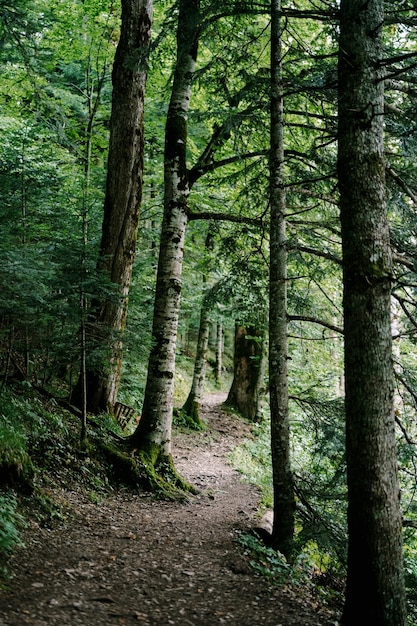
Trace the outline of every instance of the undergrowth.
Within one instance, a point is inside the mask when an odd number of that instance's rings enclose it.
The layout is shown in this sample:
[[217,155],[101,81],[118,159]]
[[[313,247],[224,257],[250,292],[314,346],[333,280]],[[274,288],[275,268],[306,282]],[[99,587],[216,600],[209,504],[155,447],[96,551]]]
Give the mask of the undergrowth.
[[0,579],[5,579],[8,556],[20,544],[20,534],[26,518],[34,517],[39,524],[48,525],[64,515],[65,503],[55,502],[52,489],[58,484],[75,485],[97,500],[101,494],[108,492],[111,469],[97,457],[94,437],[108,438],[112,426],[117,431],[117,425],[107,416],[89,424],[91,450],[86,452],[80,445],[80,424],[78,418],[60,407],[55,402],[38,395],[29,385],[17,384],[12,387],[4,387],[1,392],[0,417]]
[[24,526],[24,519],[17,509],[17,503],[15,495],[4,493],[0,495],[0,578],[5,578],[7,574],[7,558],[15,547],[22,544],[20,536],[20,532]]
[[280,552],[264,544],[260,538],[253,534],[241,534],[237,540],[242,546],[250,565],[255,572],[266,578],[273,584],[281,586],[288,586],[294,589],[302,588],[304,596],[308,592],[319,597],[322,604],[340,606],[343,598],[343,584],[338,577],[325,576],[318,570],[314,555],[308,550],[299,552],[293,563],[289,563]]
[[[293,446],[293,464],[295,468],[295,482],[297,503],[295,545],[298,555],[294,565],[287,564],[283,556],[261,542],[259,538],[250,535],[239,538],[256,571],[274,582],[282,584],[313,585],[316,591],[324,596],[325,602],[342,602],[343,583],[346,573],[347,530],[346,525],[346,496],[343,477],[344,462],[339,437],[334,435],[335,425],[332,413],[326,421],[321,411],[321,427],[309,434],[304,420],[300,422]],[[265,422],[254,426],[252,431],[253,437],[246,440],[233,451],[230,460],[234,468],[247,480],[260,490],[260,503],[262,508],[273,509],[272,470],[271,465],[269,424]],[[404,566],[409,618],[407,623],[411,626],[417,625],[417,542],[413,523],[410,528],[406,527],[404,534]],[[407,513],[411,517],[414,510],[410,508]]]
[[285,557],[279,551],[267,546],[256,536],[252,534],[243,534],[238,537],[238,542],[244,547],[244,553],[249,559],[249,563],[254,570],[274,583],[281,584],[295,584],[310,585],[311,581],[306,569],[306,565],[305,560],[302,555],[297,558],[297,562],[293,564],[288,563]]
[[246,440],[234,449],[230,457],[230,461],[234,468],[250,483],[256,485],[260,492],[260,504],[264,509],[272,508],[273,504],[272,471],[270,447],[270,434],[269,423],[265,421],[252,426],[252,437]]

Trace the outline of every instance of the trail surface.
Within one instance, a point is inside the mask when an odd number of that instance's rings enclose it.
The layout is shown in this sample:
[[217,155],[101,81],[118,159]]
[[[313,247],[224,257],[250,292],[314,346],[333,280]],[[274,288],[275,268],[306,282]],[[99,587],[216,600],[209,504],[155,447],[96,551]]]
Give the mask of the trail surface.
[[337,622],[330,612],[321,608],[310,596],[275,587],[253,572],[242,547],[235,540],[238,533],[249,529],[256,524],[257,494],[227,463],[229,452],[250,433],[248,425],[222,412],[220,396],[210,396],[203,408],[203,417],[209,422],[207,431],[195,434],[181,434],[174,438],[174,455],[178,470],[199,489],[200,493],[185,504],[155,501],[147,495],[118,492],[97,503],[91,502],[81,490],[54,490],[54,498],[59,498],[69,513],[50,528],[43,528],[33,522],[24,534],[25,547],[18,550],[11,564],[13,577],[7,590],[0,591],[0,626],[77,626],[133,626],[139,624],[151,626],[215,626],[223,624],[247,626],[334,626]]

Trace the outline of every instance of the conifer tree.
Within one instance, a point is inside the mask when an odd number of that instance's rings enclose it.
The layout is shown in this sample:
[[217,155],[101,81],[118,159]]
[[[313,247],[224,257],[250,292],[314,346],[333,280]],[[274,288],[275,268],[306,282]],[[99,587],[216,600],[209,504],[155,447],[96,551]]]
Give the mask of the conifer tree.
[[290,443],[288,397],[288,333],[287,310],[287,253],[286,230],[286,199],[284,175],[284,126],[282,64],[282,29],[281,4],[280,0],[271,0],[271,83],[270,106],[271,113],[270,184],[270,284],[269,321],[269,383],[271,422],[271,439],[274,503],[274,519],[272,533],[272,544],[288,558],[292,556],[294,536],[294,517],[295,503],[290,458]]
[[349,538],[346,600],[342,621],[345,626],[405,626],[406,616],[403,571],[402,532],[393,400],[393,375],[390,313],[393,270],[387,214],[385,182],[384,135],[384,84],[382,72],[382,31],[384,23],[384,1],[342,0],[340,18],[339,67],[339,141],[338,164],[343,255],[346,416],[346,449],[348,492],[348,528]]
[[128,301],[135,251],[143,182],[144,136],[143,124],[145,91],[152,19],[152,0],[122,0],[122,13],[121,30],[112,73],[113,87],[107,179],[98,270],[104,281],[114,286],[108,295],[100,298],[93,303],[89,336],[90,342],[100,346],[106,346],[107,363],[102,361],[89,367],[87,371],[87,409],[93,412],[111,410],[116,401],[119,386],[122,359],[123,333],[125,327]]

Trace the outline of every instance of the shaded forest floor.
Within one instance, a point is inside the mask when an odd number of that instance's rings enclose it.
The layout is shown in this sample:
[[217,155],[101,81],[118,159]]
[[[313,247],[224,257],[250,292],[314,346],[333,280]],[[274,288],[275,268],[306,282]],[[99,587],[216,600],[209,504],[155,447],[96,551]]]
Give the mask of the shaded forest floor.
[[202,413],[209,426],[205,432],[176,435],[173,450],[177,469],[201,491],[185,503],[158,501],[146,494],[134,494],[125,490],[114,491],[96,501],[77,484],[54,484],[51,497],[60,503],[63,515],[46,526],[32,519],[24,533],[24,546],[16,551],[10,563],[11,578],[6,589],[0,591],[0,626],[46,625],[73,626],[115,626],[141,624],[153,626],[211,626],[225,624],[244,626],[335,626],[338,615],[321,604],[311,590],[273,585],[252,570],[244,547],[235,540],[240,533],[247,532],[256,525],[257,493],[227,464],[227,457],[234,447],[251,433],[249,425],[221,410],[221,396],[208,397]]

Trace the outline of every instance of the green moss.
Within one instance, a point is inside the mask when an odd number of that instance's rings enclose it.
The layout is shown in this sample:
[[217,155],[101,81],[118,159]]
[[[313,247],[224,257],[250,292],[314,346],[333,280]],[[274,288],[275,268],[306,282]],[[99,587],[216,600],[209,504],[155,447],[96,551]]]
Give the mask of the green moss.
[[141,479],[135,459],[124,451],[118,449],[113,445],[101,442],[98,443],[99,448],[104,457],[106,462],[110,464],[115,478],[120,482],[127,485],[136,487],[141,485]]
[[177,471],[175,467],[174,461],[172,456],[160,455],[156,464],[155,469],[158,475],[162,477],[165,482],[177,489],[178,489],[186,494],[197,494],[198,490],[185,480]]
[[198,493],[194,487],[185,481],[177,472],[171,455],[165,455],[157,444],[148,442],[145,448],[137,450],[122,450],[108,444],[101,444],[101,449],[107,460],[112,466],[115,478],[123,484],[150,491],[159,497],[171,500],[186,500],[189,495]]
[[136,452],[136,461],[140,470],[142,478],[148,486],[150,490],[160,497],[172,500],[186,500],[189,495],[197,493],[196,489],[179,475],[176,469],[172,456],[164,454],[156,444],[148,444],[147,449],[143,449]]
[[174,424],[179,427],[183,427],[195,431],[204,431],[207,427],[206,423],[201,419],[200,414],[200,404],[195,402],[190,403],[186,403],[182,409],[174,409]]

